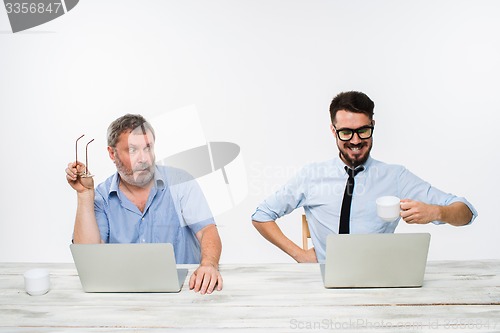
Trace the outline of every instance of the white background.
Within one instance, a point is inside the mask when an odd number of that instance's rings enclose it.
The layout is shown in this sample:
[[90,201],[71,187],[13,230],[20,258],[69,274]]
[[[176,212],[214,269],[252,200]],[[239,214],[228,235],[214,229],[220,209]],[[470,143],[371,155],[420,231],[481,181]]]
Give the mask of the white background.
[[[373,158],[403,165],[436,187],[467,198],[480,213],[473,225],[457,228],[449,226],[411,226],[401,223],[396,232],[431,232],[432,238],[429,259],[500,258],[498,203],[498,162],[500,58],[500,1],[316,1],[268,0],[168,1],[82,0],[72,11],[53,21],[18,34],[12,34],[5,10],[0,7],[0,179],[0,261],[71,262],[69,250],[77,196],[65,181],[64,168],[74,157],[74,140],[83,133],[96,140],[90,146],[90,168],[100,182],[115,170],[106,152],[105,132],[109,122],[127,112],[141,113],[148,119],[188,105],[196,105],[207,141],[229,141],[240,145],[247,173],[249,194],[236,208],[216,217],[224,246],[221,263],[293,261],[263,239],[251,225],[250,217],[258,203],[308,162],[330,159],[338,152],[329,128],[328,105],[339,91],[361,90],[376,102]],[[285,233],[300,245],[299,210],[279,220]]]

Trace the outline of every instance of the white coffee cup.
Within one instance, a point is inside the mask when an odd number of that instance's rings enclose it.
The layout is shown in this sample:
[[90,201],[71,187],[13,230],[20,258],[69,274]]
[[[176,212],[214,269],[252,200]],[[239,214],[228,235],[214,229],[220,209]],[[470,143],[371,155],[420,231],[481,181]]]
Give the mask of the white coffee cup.
[[400,203],[400,198],[393,196],[383,196],[376,199],[377,210],[377,214],[379,218],[386,222],[393,222],[400,217],[400,210],[401,212]]
[[33,296],[44,295],[49,291],[50,287],[50,276],[48,270],[41,268],[32,269],[25,272],[24,275],[25,289],[27,293]]

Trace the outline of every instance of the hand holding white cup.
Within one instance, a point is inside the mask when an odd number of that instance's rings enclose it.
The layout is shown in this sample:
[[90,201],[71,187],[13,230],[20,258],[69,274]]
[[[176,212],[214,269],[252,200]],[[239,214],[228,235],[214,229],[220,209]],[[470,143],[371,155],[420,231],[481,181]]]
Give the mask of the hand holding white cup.
[[24,275],[25,289],[28,294],[34,296],[44,295],[49,291],[50,287],[50,276],[48,270],[41,268],[35,268],[37,269],[32,269],[25,272]]
[[377,210],[377,214],[379,218],[386,222],[393,222],[400,217],[401,208],[400,205],[400,198],[393,196],[384,196],[377,198],[376,202]]

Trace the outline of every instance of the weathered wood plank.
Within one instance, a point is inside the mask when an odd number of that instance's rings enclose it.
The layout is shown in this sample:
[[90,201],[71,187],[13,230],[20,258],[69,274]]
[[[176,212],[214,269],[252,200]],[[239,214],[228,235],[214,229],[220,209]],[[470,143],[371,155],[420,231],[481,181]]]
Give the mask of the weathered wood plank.
[[[73,264],[27,264],[6,263],[0,264],[0,332],[84,332],[120,331],[124,332],[163,331],[170,329],[203,330],[222,330],[280,331],[349,330],[361,332],[377,329],[377,331],[434,332],[456,330],[491,332],[500,332],[500,260],[465,262],[429,262],[423,288],[327,289],[323,287],[318,264],[222,265],[221,269],[224,279],[224,290],[210,295],[200,295],[189,290],[186,279],[182,292],[174,294],[149,293],[108,293],[100,294],[83,292]],[[50,269],[52,288],[46,295],[33,297],[24,292],[22,273],[33,267],[44,267]],[[193,265],[181,265],[192,270]]]
[[234,306],[225,308],[205,306],[178,306],[174,305],[159,307],[136,306],[132,304],[104,307],[96,304],[95,306],[85,306],[75,305],[62,307],[58,306],[6,306],[1,306],[2,318],[1,328],[29,327],[84,328],[135,328],[139,329],[156,328],[191,328],[195,329],[210,328],[240,329],[249,328],[293,329],[320,328],[362,329],[367,328],[395,328],[405,326],[412,326],[420,328],[430,328],[434,326],[443,328],[470,327],[500,330],[500,307],[484,306],[421,306],[417,307],[407,306],[328,306],[306,307],[295,306],[281,307],[268,306],[252,307]]

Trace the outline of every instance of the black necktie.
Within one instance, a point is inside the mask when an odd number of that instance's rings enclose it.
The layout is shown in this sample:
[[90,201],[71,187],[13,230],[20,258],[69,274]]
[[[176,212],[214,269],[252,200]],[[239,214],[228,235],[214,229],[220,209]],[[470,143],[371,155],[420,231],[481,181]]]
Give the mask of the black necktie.
[[339,234],[350,234],[350,213],[352,197],[354,186],[354,182],[355,184],[354,178],[359,172],[364,170],[364,167],[362,166],[354,170],[345,166],[345,170],[349,176],[346,185],[342,205],[341,210],[339,230]]

